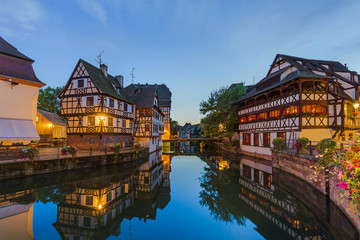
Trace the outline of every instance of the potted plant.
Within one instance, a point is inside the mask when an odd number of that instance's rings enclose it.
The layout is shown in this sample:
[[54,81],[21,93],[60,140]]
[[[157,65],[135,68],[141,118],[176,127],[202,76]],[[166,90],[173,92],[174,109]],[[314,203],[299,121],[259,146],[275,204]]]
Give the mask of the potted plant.
[[305,153],[307,146],[309,143],[309,139],[305,137],[300,137],[302,138],[298,138],[295,142],[294,146],[295,146],[297,152],[300,153]]
[[283,139],[284,138],[278,137],[274,139],[273,142],[274,147],[276,151],[280,151],[284,148],[285,144],[285,140]]
[[115,158],[118,158],[121,148],[121,145],[122,144],[118,143],[113,145],[109,148],[113,151],[114,151],[115,154]]
[[64,155],[65,156],[69,154],[71,155],[73,159],[76,157],[77,152],[77,148],[75,147],[70,146],[67,146],[63,147],[61,151],[61,155]]
[[32,161],[34,161],[35,158],[39,156],[39,152],[37,148],[29,146],[27,147],[26,147],[22,149],[21,149],[20,153],[20,157],[24,159],[28,159]]

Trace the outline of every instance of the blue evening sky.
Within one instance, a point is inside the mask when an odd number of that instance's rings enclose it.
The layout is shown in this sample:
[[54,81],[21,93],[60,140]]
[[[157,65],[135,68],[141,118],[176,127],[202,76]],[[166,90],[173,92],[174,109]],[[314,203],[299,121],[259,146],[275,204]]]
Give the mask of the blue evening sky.
[[35,60],[34,68],[38,78],[50,86],[61,86],[65,84],[80,57],[96,66],[95,57],[103,51],[103,60],[109,67],[109,74],[125,76],[125,85],[131,83],[131,68],[135,68],[135,83],[165,83],[173,92],[172,118],[182,123],[189,122],[196,123],[200,121],[199,102],[206,99],[212,90],[238,82],[251,83],[264,77],[275,55],[279,53],[317,59],[335,60],[348,64],[350,70],[360,71],[360,1],[312,0],[294,1],[218,0],[52,0],[0,0],[0,35],[26,55]]

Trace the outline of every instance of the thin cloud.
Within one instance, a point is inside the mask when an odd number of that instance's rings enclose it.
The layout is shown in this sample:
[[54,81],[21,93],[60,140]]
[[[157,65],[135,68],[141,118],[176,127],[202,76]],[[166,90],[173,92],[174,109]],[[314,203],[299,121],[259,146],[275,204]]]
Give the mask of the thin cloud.
[[35,30],[38,24],[44,19],[46,15],[44,10],[38,1],[34,0],[3,0],[1,4],[0,11],[0,29],[7,30],[7,35],[16,35],[20,33],[24,34],[24,31],[30,31]]
[[106,25],[107,19],[107,13],[105,9],[98,1],[94,0],[77,0],[78,4],[85,12],[99,21],[104,25]]

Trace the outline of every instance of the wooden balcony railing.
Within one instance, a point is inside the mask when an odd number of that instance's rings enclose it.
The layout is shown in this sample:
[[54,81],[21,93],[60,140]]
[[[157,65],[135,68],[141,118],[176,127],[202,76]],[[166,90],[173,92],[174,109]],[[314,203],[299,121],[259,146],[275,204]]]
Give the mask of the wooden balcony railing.
[[68,134],[78,133],[97,134],[103,133],[110,134],[132,134],[132,129],[130,128],[113,127],[103,126],[102,127],[98,126],[88,126],[84,127],[68,127]]
[[122,110],[113,108],[105,107],[104,106],[102,111],[101,108],[97,106],[91,106],[93,107],[88,107],[68,108],[62,108],[61,111],[61,115],[69,116],[74,115],[74,116],[81,115],[88,115],[100,113],[100,114],[103,113],[108,114],[113,116],[117,116],[129,118],[133,118],[134,116],[134,114],[129,112],[126,112]]

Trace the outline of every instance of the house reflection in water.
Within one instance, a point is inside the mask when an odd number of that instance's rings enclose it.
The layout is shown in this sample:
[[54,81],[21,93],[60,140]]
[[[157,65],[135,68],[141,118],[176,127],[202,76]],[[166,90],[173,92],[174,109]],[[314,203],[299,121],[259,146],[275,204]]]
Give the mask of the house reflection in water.
[[25,204],[19,204],[15,202],[19,201],[28,194],[28,191],[22,191],[11,194],[4,194],[0,195],[0,239],[14,239],[33,240],[33,203]]
[[134,170],[115,174],[87,179],[79,182],[73,183],[76,187],[74,192],[66,195],[65,199],[62,203],[58,204],[57,215],[57,221],[52,225],[55,227],[62,239],[71,240],[106,239],[112,235],[119,236],[121,232],[121,224],[124,219],[140,218],[145,220],[146,218],[155,219],[157,207],[164,208],[170,200],[170,193],[169,186],[162,187],[164,182],[169,182],[169,180],[164,178],[164,170],[161,152],[153,152],[150,156],[148,161],[144,163]]
[[[257,225],[257,231],[267,239],[285,239],[289,238],[296,239],[312,239],[317,240],[329,238],[324,235],[324,231],[320,229],[320,224],[308,209],[294,198],[282,190],[272,184],[272,172],[271,163],[263,162],[259,160],[250,160],[243,158],[240,164],[240,176],[239,180],[240,188],[239,198],[252,208],[246,215],[251,221]],[[264,220],[271,224],[263,224]]]

